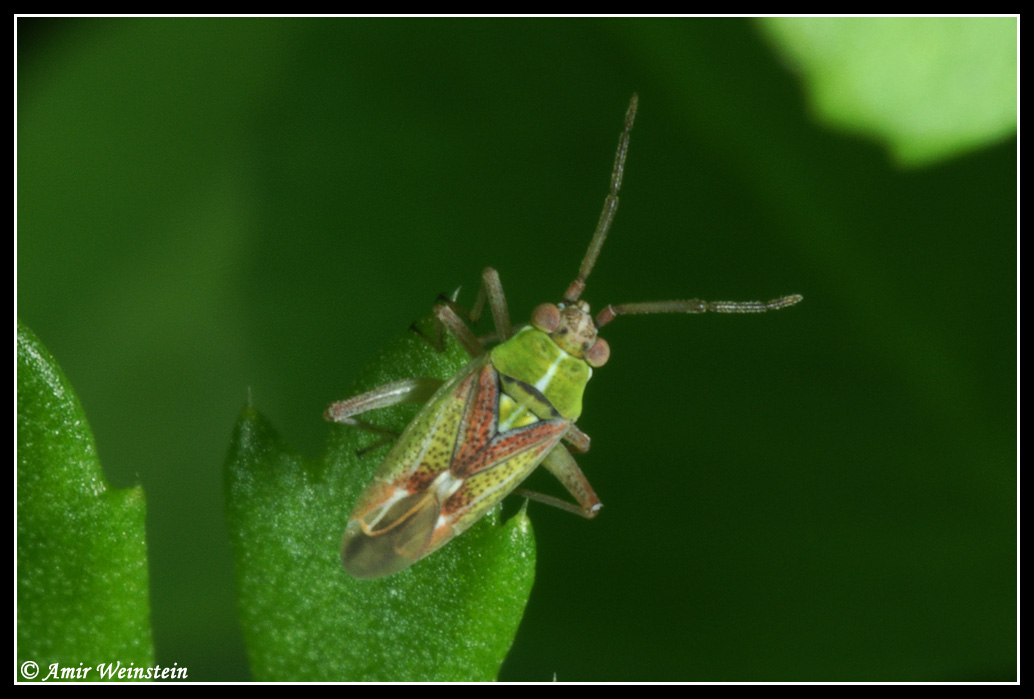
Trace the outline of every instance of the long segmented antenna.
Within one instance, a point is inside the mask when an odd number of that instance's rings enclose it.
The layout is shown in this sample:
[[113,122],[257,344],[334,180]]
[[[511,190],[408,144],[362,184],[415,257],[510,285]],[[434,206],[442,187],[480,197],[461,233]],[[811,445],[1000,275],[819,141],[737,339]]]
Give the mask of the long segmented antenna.
[[578,300],[584,290],[586,281],[594,266],[612,223],[619,203],[618,195],[622,182],[625,162],[631,132],[636,114],[638,102],[638,95],[633,93],[626,113],[624,129],[620,137],[611,178],[610,189],[605,201],[597,226],[581,264],[578,276],[568,288],[563,297],[565,303],[571,304]]
[[[586,281],[594,266],[611,227],[619,202],[618,194],[622,183],[630,136],[637,110],[638,96],[633,94],[625,117],[624,128],[619,140],[609,190],[596,228],[580,267],[578,275],[565,292],[563,299],[569,305],[578,302],[586,286]],[[795,294],[782,297],[767,302],[755,301],[740,302],[726,301],[709,302],[697,299],[634,303],[606,306],[596,317],[595,324],[598,329],[620,315],[671,313],[759,313],[778,310],[791,306],[801,301],[803,297]]]
[[609,305],[602,309],[595,319],[596,328],[602,327],[620,315],[652,314],[663,313],[685,313],[696,314],[708,312],[719,313],[760,313],[778,310],[791,306],[801,301],[803,296],[796,294],[782,297],[766,302],[756,301],[738,302],[724,301],[710,302],[698,299],[680,300]]

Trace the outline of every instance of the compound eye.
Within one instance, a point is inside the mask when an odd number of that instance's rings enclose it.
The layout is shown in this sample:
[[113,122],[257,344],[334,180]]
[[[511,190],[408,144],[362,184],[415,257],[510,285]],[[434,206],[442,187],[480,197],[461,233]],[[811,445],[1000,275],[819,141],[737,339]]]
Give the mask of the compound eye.
[[603,338],[597,338],[594,344],[585,352],[584,359],[591,367],[597,368],[602,366],[608,361],[610,353],[609,344]]
[[555,304],[547,303],[543,303],[534,309],[531,318],[531,324],[538,329],[547,333],[552,333],[556,331],[560,324],[561,316],[559,308]]

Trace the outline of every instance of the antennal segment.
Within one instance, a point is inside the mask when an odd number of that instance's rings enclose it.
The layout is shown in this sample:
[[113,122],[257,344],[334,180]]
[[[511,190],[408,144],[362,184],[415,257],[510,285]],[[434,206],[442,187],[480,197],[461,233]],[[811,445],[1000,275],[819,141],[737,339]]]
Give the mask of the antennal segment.
[[632,128],[637,110],[638,98],[637,94],[633,94],[625,118],[624,129],[620,137],[611,178],[610,189],[603,206],[597,226],[581,264],[578,276],[567,289],[563,298],[566,303],[571,304],[578,300],[584,290],[586,281],[594,266],[597,258],[611,226],[619,203],[618,194],[622,183],[624,167]]
[[708,312],[719,313],[760,313],[778,310],[794,305],[802,300],[803,296],[794,294],[766,302],[756,301],[738,302],[724,301],[710,302],[698,299],[634,303],[607,306],[600,311],[595,320],[596,328],[602,327],[620,315],[675,313],[685,313],[696,314]]

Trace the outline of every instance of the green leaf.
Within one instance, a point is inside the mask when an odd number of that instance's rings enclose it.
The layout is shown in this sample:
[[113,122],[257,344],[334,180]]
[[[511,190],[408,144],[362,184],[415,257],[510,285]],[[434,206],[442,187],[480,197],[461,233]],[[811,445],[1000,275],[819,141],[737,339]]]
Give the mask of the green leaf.
[[1017,19],[1005,18],[767,18],[760,23],[787,59],[800,69],[813,109],[820,119],[845,130],[865,134],[884,142],[899,162],[908,166],[934,162],[1003,140],[1015,133],[1017,113]]
[[[517,631],[534,579],[535,552],[531,525],[523,510],[503,524],[497,508],[446,547],[396,575],[374,580],[356,580],[347,575],[339,562],[341,539],[351,507],[387,451],[384,446],[357,456],[357,451],[378,442],[377,435],[335,424],[325,458],[312,464],[291,453],[267,419],[248,405],[237,423],[227,463],[227,508],[237,572],[239,608],[251,667],[256,680],[297,681],[352,681],[494,680]],[[341,398],[408,376],[448,377],[466,365],[466,356],[453,345],[439,355],[415,332],[408,332],[387,346],[365,369],[356,385]],[[413,405],[376,411],[369,421],[399,432],[418,409]]]
[[97,665],[119,663],[124,667],[152,666],[154,654],[150,628],[144,494],[141,486],[120,490],[111,490],[104,477],[86,417],[72,388],[52,356],[32,332],[19,323],[17,339],[18,465],[17,502],[17,601],[18,665],[32,661],[41,669],[37,679],[45,678],[52,663],[70,669],[91,668],[83,679],[99,680]]

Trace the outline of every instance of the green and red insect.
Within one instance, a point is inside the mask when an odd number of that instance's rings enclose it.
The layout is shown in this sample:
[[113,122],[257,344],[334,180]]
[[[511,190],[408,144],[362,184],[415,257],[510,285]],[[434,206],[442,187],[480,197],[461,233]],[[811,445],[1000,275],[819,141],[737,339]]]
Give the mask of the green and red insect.
[[331,404],[324,416],[330,421],[369,428],[354,417],[370,410],[403,403],[425,403],[423,407],[402,433],[353,508],[343,539],[341,557],[345,571],[358,578],[374,578],[394,574],[433,552],[466,529],[517,487],[540,463],[553,473],[576,500],[577,505],[549,496],[521,490],[521,494],[591,518],[597,514],[602,504],[569,451],[586,452],[590,438],[574,425],[582,412],[582,393],[595,368],[604,365],[610,355],[609,344],[597,335],[599,329],[620,315],[663,313],[755,313],[785,308],[802,300],[797,294],[765,302],[708,302],[696,299],[605,306],[594,319],[581,296],[615,215],[630,135],[637,109],[637,97],[633,94],[618,145],[609,193],[579,272],[558,304],[543,303],[533,311],[530,324],[513,331],[498,272],[486,268],[471,319],[476,320],[487,300],[493,319],[497,344],[487,349],[461,318],[459,307],[449,301],[434,307],[435,320],[461,343],[473,360],[449,381],[416,378],[390,383],[344,401]]

